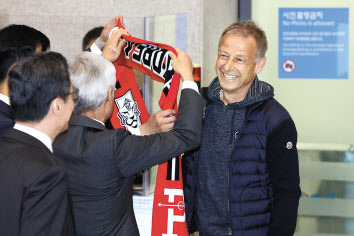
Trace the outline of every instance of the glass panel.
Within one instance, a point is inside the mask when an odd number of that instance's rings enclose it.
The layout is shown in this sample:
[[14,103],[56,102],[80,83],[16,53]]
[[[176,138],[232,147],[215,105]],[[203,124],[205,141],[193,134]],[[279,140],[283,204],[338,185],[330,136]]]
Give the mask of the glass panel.
[[[145,40],[154,42],[167,44],[173,47],[177,47],[182,49],[182,50],[186,51],[187,41],[187,19],[185,14],[179,14],[175,15],[144,17],[144,36]],[[159,83],[155,81],[152,81],[150,77],[144,75],[144,100],[150,114],[152,114],[161,110],[158,104],[161,94],[163,87],[163,83]],[[153,193],[155,188],[156,182],[157,166],[155,166],[150,169],[150,176],[147,174],[144,175],[144,191],[143,189],[144,195],[149,195]]]
[[300,185],[302,191],[302,195],[299,206],[296,232],[295,236],[319,236],[354,235],[354,153],[351,145],[323,145],[317,144],[313,145],[300,143],[298,146],[299,150]]

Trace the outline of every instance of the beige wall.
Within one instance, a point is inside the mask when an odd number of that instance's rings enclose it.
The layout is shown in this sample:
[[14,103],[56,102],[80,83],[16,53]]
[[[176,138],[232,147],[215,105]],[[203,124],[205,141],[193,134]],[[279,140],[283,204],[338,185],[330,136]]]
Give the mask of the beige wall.
[[212,80],[216,76],[215,69],[215,64],[217,52],[219,38],[225,28],[237,20],[237,9],[238,1],[232,0],[204,0],[203,15],[203,51],[202,74],[202,86],[208,86]]
[[17,0],[0,0],[0,26],[1,28],[9,24],[25,24],[34,27],[47,35],[51,41],[51,50],[59,52],[63,54],[70,60],[81,51],[81,41],[86,32],[92,28],[104,24],[112,18],[118,15],[124,16],[127,30],[134,36],[141,38],[143,37],[143,17],[148,16],[152,16],[171,15],[184,12],[187,16],[187,33],[188,37],[187,46],[188,51],[194,61],[202,61],[202,0],[150,0],[146,1],[136,0],[125,1],[111,0],[100,1],[96,0],[48,0],[44,1],[32,0],[21,1]]

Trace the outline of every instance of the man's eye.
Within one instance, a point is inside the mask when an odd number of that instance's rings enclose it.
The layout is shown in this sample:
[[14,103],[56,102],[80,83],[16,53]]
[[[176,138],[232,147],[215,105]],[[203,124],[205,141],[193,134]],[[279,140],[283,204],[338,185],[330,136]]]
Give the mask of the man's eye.
[[240,58],[236,58],[236,62],[240,63],[244,63],[246,61],[244,59]]
[[229,57],[225,54],[221,54],[221,57],[225,59],[226,58],[227,58]]

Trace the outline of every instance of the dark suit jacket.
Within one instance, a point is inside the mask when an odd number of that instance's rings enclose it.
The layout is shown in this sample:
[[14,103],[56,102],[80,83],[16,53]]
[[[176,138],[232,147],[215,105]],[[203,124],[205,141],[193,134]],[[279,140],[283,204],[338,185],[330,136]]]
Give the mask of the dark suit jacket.
[[172,131],[146,136],[136,136],[124,129],[108,130],[101,124],[89,118],[82,116],[73,116],[69,124],[69,128],[57,138],[54,144],[54,153],[66,167],[69,175],[70,192],[72,199],[77,234],[86,236],[93,235],[119,235],[130,236],[139,234],[133,210],[132,198],[133,176],[137,172],[157,164],[162,163],[171,158],[198,146],[201,138],[202,112],[205,102],[199,94],[191,89],[183,89],[181,95],[179,112]]
[[12,109],[9,105],[4,102],[0,100],[0,136],[1,136],[10,130],[14,125],[14,120],[12,114]]
[[0,235],[32,235],[36,236],[41,235],[45,236],[52,235],[74,235],[74,230],[73,221],[69,199],[68,179],[65,169],[61,166],[47,147],[37,139],[23,132],[12,129],[0,138],[0,187],[1,191],[0,196]]

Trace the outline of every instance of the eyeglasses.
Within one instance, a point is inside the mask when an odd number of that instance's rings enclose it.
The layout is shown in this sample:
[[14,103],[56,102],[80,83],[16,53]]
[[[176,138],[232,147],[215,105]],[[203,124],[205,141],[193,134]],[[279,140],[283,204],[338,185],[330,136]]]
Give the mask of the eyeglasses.
[[71,95],[74,102],[75,104],[78,100],[79,96],[79,89],[73,88],[75,90],[73,92],[69,92],[68,95]]

